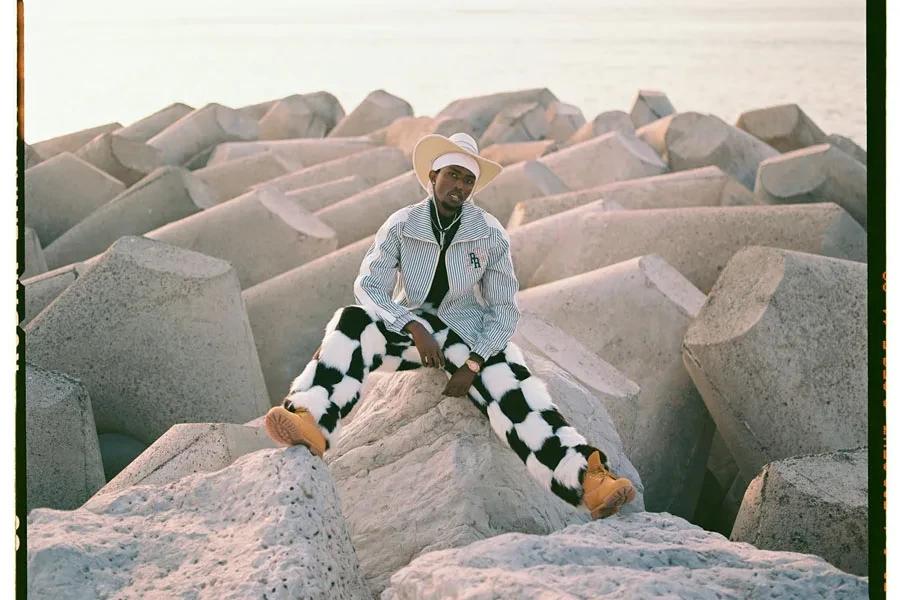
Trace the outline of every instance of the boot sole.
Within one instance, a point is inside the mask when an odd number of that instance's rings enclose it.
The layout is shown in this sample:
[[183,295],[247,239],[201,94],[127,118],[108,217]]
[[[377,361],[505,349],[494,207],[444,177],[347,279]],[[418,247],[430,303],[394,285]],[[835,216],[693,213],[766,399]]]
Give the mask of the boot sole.
[[301,445],[307,447],[311,452],[317,456],[322,457],[322,453],[312,444],[301,429],[297,426],[295,422],[285,415],[283,411],[275,407],[268,412],[265,419],[265,427],[268,434],[275,442],[285,446],[290,446]]
[[602,503],[591,512],[592,519],[603,519],[615,515],[619,510],[622,505],[632,502],[636,497],[636,491],[633,486],[627,486],[614,491],[604,499]]

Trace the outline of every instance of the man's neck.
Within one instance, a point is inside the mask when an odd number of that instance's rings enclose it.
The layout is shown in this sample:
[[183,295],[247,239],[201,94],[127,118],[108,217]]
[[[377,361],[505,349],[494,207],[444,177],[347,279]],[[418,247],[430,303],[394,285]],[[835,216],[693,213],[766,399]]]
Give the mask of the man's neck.
[[439,204],[435,198],[432,198],[432,202],[434,206],[434,211],[438,216],[439,222],[442,227],[446,227],[450,225],[453,221],[459,214],[461,210],[461,208],[457,211],[451,214],[447,215],[442,212]]

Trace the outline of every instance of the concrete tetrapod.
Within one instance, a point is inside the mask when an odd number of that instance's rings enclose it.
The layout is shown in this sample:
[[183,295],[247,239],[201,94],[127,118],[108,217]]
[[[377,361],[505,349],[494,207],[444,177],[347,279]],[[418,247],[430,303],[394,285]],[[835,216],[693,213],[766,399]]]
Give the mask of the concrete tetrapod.
[[45,308],[60,294],[79,277],[85,273],[92,265],[87,262],[78,262],[21,280],[25,295],[24,310],[24,316],[19,325],[23,327]]
[[310,212],[315,213],[352,196],[370,188],[371,184],[364,178],[356,175],[346,177],[307,187],[300,188],[288,192],[285,194],[297,204]]
[[572,145],[615,131],[626,133],[634,134],[635,130],[634,124],[628,114],[622,111],[614,110],[601,113],[590,122],[585,123],[566,140],[567,144]]
[[658,175],[668,171],[666,165],[650,147],[632,134],[619,132],[611,132],[602,136],[571,146],[539,159],[539,162],[551,169],[570,190],[578,190],[602,185],[618,181]]
[[119,180],[127,187],[132,185],[163,164],[161,154],[159,150],[142,142],[119,136],[115,133],[104,133],[95,138],[77,150],[74,155],[91,164]]
[[748,487],[730,537],[732,541],[747,542],[760,549],[819,555],[841,570],[861,576],[868,576],[868,524],[869,520],[867,448],[789,458],[768,464]]
[[163,162],[169,165],[183,165],[199,153],[224,142],[243,140],[256,140],[259,134],[259,127],[257,122],[230,108],[214,103],[210,103],[199,109],[193,111],[167,127],[146,142],[161,151]]
[[[311,101],[306,95],[295,94],[281,99],[273,105],[259,121],[259,140],[268,140],[306,138],[323,138],[336,124],[329,106],[324,106],[327,112],[321,113],[315,101]],[[341,118],[344,116],[341,110]]]
[[397,119],[387,126],[369,134],[370,139],[379,144],[400,148],[410,159],[415,146],[422,137],[429,134],[438,134],[447,137],[459,132],[466,133],[475,137],[473,128],[466,122],[460,119],[445,117],[440,118],[404,116]]
[[217,146],[207,162],[207,167],[270,150],[290,164],[297,164],[311,166],[376,148],[378,145],[368,138],[361,137],[357,138],[316,138],[285,140],[239,142],[228,142]]
[[867,260],[866,231],[839,206],[827,203],[811,205],[732,207],[692,207],[676,209],[628,210],[588,214],[575,221],[566,236],[560,237],[553,250],[544,249],[546,257],[529,281],[523,283],[523,287],[538,285],[617,263],[637,255],[657,253],[705,294],[711,288],[728,260],[739,250],[749,245],[764,245],[858,261]]
[[31,147],[45,160],[65,152],[72,153],[76,152],[79,148],[99,135],[120,129],[123,126],[117,122],[113,122],[56,137],[31,144]]
[[26,226],[24,229],[24,269],[19,279],[23,281],[27,279],[46,272],[48,268],[45,256],[39,239],[35,231],[31,228]]
[[558,150],[560,146],[559,142],[552,140],[545,140],[509,143],[496,144],[489,146],[480,152],[481,156],[499,163],[504,166],[530,160],[534,160]]
[[79,507],[104,485],[105,479],[91,402],[87,391],[81,382],[64,374],[44,369],[26,361],[25,376],[25,445],[26,511],[41,507],[63,510],[72,510]]
[[500,223],[506,223],[509,218],[516,203],[522,200],[566,192],[570,190],[551,169],[538,161],[525,161],[503,169],[489,185],[473,197],[473,201],[497,218]]
[[658,256],[650,255],[519,292],[518,303],[522,309],[536,313],[567,333],[640,387],[640,396],[635,403],[618,403],[607,407],[619,433],[626,453],[641,474],[646,490],[647,509],[656,512],[668,512],[691,519],[700,492],[714,429],[713,422],[682,361],[681,345],[684,335],[703,303],[705,296]]
[[383,90],[379,89],[372,92],[351,112],[338,122],[336,126],[328,133],[328,137],[348,137],[364,135],[389,125],[397,118],[414,115],[413,107],[406,101]]
[[[541,486],[514,452],[501,441],[486,418],[468,398],[444,397],[440,394],[448,379],[444,373],[426,369],[381,378],[359,409],[359,414],[343,430],[339,443],[325,455],[341,498],[342,512],[371,590],[379,592],[387,585],[391,574],[425,551],[461,546],[506,532],[546,534],[570,525],[588,522],[591,515],[568,504]],[[623,451],[619,438],[600,398],[578,384],[552,362],[525,353],[526,363],[533,374],[544,381],[555,405],[572,426],[592,444],[606,452],[612,470],[632,480],[640,495],[621,511],[623,515],[643,509],[641,479]]]
[[826,135],[797,104],[783,104],[744,112],[740,115],[735,123],[736,127],[749,133],[778,151],[784,153],[819,144],[826,143]]
[[602,199],[616,203],[627,209],[678,208],[692,206],[730,206],[755,204],[752,193],[732,179],[717,167],[713,166],[693,170],[623,181],[578,191],[519,202],[512,213],[508,225],[510,229]]
[[137,142],[146,142],[181,118],[194,111],[194,107],[181,103],[174,103],[126,127],[115,130],[114,134],[119,137]]
[[826,137],[826,142],[838,148],[858,161],[863,165],[867,165],[867,152],[852,140],[844,136],[836,134],[831,134]]
[[274,187],[284,192],[332,181],[352,175],[357,175],[365,178],[374,184],[381,183],[408,171],[413,167],[402,150],[390,147],[378,147],[363,152],[307,167],[267,181],[264,185]]
[[139,235],[216,205],[217,199],[206,184],[184,169],[168,166],[158,169],[85,218],[44,249],[49,268],[53,269],[92,257],[101,253],[120,237],[128,235]]
[[245,290],[242,294],[272,406],[282,403],[289,390],[290,383],[304,368],[321,342],[326,325],[339,308],[356,303],[353,288],[363,257],[374,241],[373,235]]
[[24,220],[26,225],[35,230],[45,249],[64,233],[125,190],[124,184],[101,170],[70,153],[66,152],[54,156],[25,171],[24,178]]
[[640,90],[636,96],[630,111],[630,117],[635,128],[640,128],[676,112],[672,104],[664,92],[649,90]]
[[26,143],[24,146],[24,163],[26,169],[30,168],[38,164],[44,160],[36,150],[30,145]]
[[636,135],[649,144],[667,163],[670,171],[680,171],[713,165],[717,166],[748,189],[753,189],[759,163],[779,154],[777,150],[744,131],[726,123],[716,116],[690,112],[672,114],[637,130]]
[[28,598],[86,598],[327,598],[331,600],[355,600],[373,597],[365,585],[342,515],[333,481],[322,464],[303,447],[284,450],[268,449],[246,455],[222,470],[189,476],[165,485],[143,485],[96,497],[76,512],[34,510],[28,517]]
[[867,312],[867,273],[866,264],[774,248],[750,247],[735,254],[722,272],[702,310],[684,337],[684,361],[741,472],[752,477],[767,463],[787,457],[859,447],[868,443]]
[[227,261],[233,266],[242,290],[329,253],[337,248],[337,236],[332,229],[277,190],[263,188],[250,192],[223,204],[171,223],[147,233],[146,237]]
[[557,101],[551,104],[546,110],[545,116],[549,126],[548,137],[558,142],[563,143],[570,139],[582,126],[586,125],[586,120],[581,110],[576,106]]
[[496,116],[479,139],[479,148],[485,148],[498,143],[508,143],[534,141],[544,139],[548,136],[550,130],[547,118],[547,110],[535,101],[530,103],[514,104],[504,107]]
[[206,183],[217,197],[219,202],[223,203],[249,191],[253,186],[303,168],[301,164],[287,162],[272,151],[268,150],[264,152],[222,163],[204,167],[193,172],[193,175]]
[[278,99],[271,99],[266,101],[240,107],[236,109],[239,113],[256,121],[258,121],[263,118],[268,111],[280,100]]
[[268,406],[263,378],[234,270],[224,261],[150,240],[126,236],[115,243],[88,272],[79,278],[24,328],[27,339],[26,359],[43,368],[61,371],[81,380],[89,392],[98,432],[121,432],[149,445],[176,423],[217,421],[241,423],[264,413]]
[[867,225],[867,167],[834,146],[822,144],[774,157],[760,163],[756,181],[755,195],[758,202],[764,204],[790,204],[832,202],[841,206],[866,229]]
[[549,89],[545,88],[532,89],[498,93],[454,100],[438,113],[437,117],[451,117],[461,119],[469,123],[476,134],[472,136],[478,139],[487,129],[490,124],[501,110],[505,107],[516,104],[526,104],[535,102],[545,109],[557,99]]

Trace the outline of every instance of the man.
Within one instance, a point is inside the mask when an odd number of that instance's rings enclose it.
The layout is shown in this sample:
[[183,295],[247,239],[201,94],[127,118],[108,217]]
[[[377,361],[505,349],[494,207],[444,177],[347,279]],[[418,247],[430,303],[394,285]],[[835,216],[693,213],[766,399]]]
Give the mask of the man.
[[[322,344],[301,374],[293,382],[282,407],[273,407],[266,416],[266,429],[276,442],[286,445],[304,445],[319,457],[338,440],[340,420],[353,409],[366,376],[373,370],[402,371],[423,367],[445,369],[451,376],[443,392],[447,396],[468,396],[487,418],[495,432],[524,462],[529,472],[547,489],[574,506],[584,505],[595,519],[611,516],[637,495],[630,481],[609,473],[605,455],[590,445],[557,411],[543,382],[530,374],[519,348],[509,342],[520,315],[515,298],[518,288],[511,259],[509,238],[499,221],[468,200],[499,174],[501,166],[479,156],[475,140],[461,132],[448,138],[432,134],[420,139],[413,152],[414,171],[429,195],[425,200],[397,211],[382,226],[364,258],[353,289],[359,304],[339,309],[326,327]],[[482,303],[475,296],[476,286],[481,290]]]

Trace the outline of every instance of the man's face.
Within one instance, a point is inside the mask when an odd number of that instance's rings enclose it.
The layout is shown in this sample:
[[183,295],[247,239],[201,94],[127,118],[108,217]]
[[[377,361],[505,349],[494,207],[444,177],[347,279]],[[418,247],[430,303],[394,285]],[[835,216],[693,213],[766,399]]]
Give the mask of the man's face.
[[454,215],[460,208],[464,202],[471,194],[476,181],[475,175],[467,169],[456,165],[451,165],[436,171],[431,171],[429,175],[434,187],[434,193],[438,212],[444,216]]

